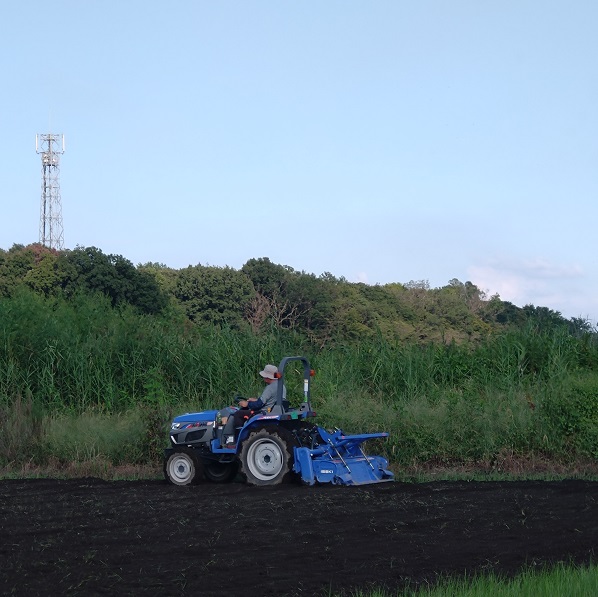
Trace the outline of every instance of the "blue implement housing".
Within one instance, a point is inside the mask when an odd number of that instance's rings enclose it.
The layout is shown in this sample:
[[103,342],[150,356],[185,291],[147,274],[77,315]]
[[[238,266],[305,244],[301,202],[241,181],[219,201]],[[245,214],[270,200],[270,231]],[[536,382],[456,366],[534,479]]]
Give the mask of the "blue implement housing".
[[317,482],[344,485],[360,485],[394,480],[394,475],[388,468],[388,461],[380,456],[367,456],[362,448],[362,443],[370,439],[389,437],[387,432],[367,434],[345,435],[340,428],[329,434],[325,429],[318,427],[318,432],[323,442],[313,448],[303,447],[294,447],[294,472],[300,475],[302,482],[308,485],[313,485]]

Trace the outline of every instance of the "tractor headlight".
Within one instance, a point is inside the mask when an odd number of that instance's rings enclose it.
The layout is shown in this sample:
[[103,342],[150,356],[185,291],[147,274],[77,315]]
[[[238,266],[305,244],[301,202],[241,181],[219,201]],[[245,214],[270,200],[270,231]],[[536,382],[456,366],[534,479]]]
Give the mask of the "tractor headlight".
[[177,422],[173,422],[171,426],[171,429],[179,429],[181,425],[181,423]]

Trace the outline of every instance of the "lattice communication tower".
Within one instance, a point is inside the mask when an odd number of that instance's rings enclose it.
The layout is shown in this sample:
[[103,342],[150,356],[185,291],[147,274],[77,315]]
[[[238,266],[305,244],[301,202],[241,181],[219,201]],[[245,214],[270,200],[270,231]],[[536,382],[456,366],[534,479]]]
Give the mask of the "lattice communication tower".
[[42,166],[42,186],[39,235],[39,242],[47,247],[62,251],[64,242],[60,186],[60,157],[65,151],[64,135],[50,134],[36,135],[36,153],[41,154]]

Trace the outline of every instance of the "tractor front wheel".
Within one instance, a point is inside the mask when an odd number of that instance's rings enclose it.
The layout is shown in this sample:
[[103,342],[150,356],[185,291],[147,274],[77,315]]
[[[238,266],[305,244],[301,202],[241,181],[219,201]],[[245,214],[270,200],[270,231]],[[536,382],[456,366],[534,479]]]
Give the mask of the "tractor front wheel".
[[281,429],[260,428],[252,432],[243,443],[240,455],[241,465],[241,472],[246,476],[247,482],[252,485],[275,485],[286,481],[292,476],[293,454],[293,443],[292,436]]
[[189,449],[179,449],[171,453],[164,461],[164,476],[171,484],[182,486],[199,483],[203,478],[203,465],[201,460]]

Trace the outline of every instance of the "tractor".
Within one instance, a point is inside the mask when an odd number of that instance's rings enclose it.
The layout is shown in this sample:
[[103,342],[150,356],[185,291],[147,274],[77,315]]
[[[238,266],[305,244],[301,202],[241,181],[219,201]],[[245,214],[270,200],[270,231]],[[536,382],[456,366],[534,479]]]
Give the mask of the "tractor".
[[[248,484],[258,486],[275,485],[295,479],[306,485],[325,483],[344,485],[356,485],[392,481],[395,475],[388,469],[388,461],[381,456],[367,456],[361,446],[366,440],[389,437],[387,432],[347,435],[339,428],[329,431],[312,422],[316,414],[312,409],[310,392],[311,380],[314,373],[307,358],[302,356],[290,356],[282,359],[276,375],[279,380],[275,405],[269,410],[249,414],[244,425],[236,430],[236,442],[231,448],[223,444],[222,410],[208,410],[176,416],[172,422],[169,434],[171,446],[164,450],[164,473],[166,480],[175,485],[182,486],[199,483],[205,480],[216,482],[230,482],[240,474]],[[282,397],[287,365],[297,360],[303,365],[303,398],[299,406],[293,407]],[[229,414],[237,408],[225,411]]]

